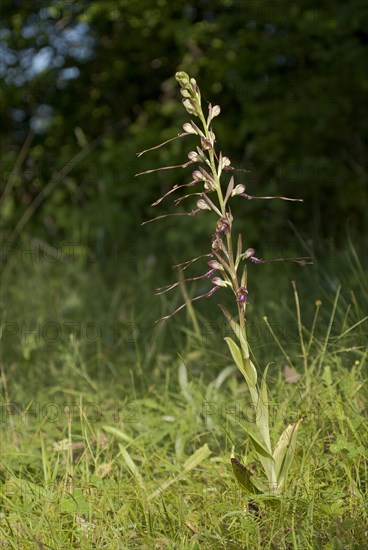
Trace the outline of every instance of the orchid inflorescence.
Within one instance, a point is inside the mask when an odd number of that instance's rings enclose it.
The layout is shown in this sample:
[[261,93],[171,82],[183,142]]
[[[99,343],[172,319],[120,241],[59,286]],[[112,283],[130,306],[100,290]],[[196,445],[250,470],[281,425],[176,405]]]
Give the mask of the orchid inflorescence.
[[[212,287],[208,292],[191,299],[193,301],[212,296],[221,287],[232,289],[238,308],[239,317],[243,320],[248,299],[246,261],[258,264],[266,262],[256,256],[256,252],[252,247],[243,251],[242,238],[239,234],[235,258],[232,249],[232,232],[233,218],[229,202],[235,197],[250,199],[280,199],[290,201],[302,202],[302,200],[279,196],[253,196],[248,194],[243,183],[235,184],[234,175],[230,177],[225,194],[220,180],[224,174],[235,171],[229,158],[220,151],[218,155],[215,148],[216,137],[212,127],[212,120],[222,112],[218,105],[208,104],[208,117],[204,115],[201,104],[201,94],[195,79],[190,77],[184,72],[178,72],[175,77],[181,87],[184,107],[189,114],[198,118],[202,125],[202,129],[192,120],[183,125],[183,132],[159,145],[138,154],[138,156],[164,145],[175,139],[197,134],[201,144],[188,153],[188,161],[180,165],[163,167],[145,171],[138,175],[176,168],[186,168],[191,165],[196,165],[191,182],[181,185],[176,185],[151,205],[159,205],[163,199],[180,189],[202,185],[202,190],[180,196],[174,202],[175,206],[188,198],[196,198],[196,208],[188,212],[181,212],[162,215],[145,222],[144,224],[171,216],[194,216],[209,210],[217,215],[215,230],[212,236],[211,251],[192,260],[176,266],[184,270],[199,259],[211,258],[208,262],[210,270],[199,276],[185,279],[186,282],[196,281],[205,278],[211,278]],[[157,294],[162,294],[178,286],[180,282],[157,289]],[[188,305],[184,303],[169,315],[164,316],[160,321],[166,320]],[[297,258],[290,261],[305,263],[306,258]],[[281,261],[282,258],[267,261]]]
[[[247,262],[258,264],[266,262],[257,256],[254,248],[248,247],[244,251],[241,234],[237,238],[236,254],[233,253],[233,218],[229,202],[235,198],[256,199],[278,199],[301,202],[303,200],[279,196],[253,196],[248,194],[243,183],[236,183],[232,173],[227,183],[223,183],[226,175],[236,170],[232,165],[230,159],[215,149],[216,137],[212,127],[212,120],[221,113],[219,105],[208,104],[208,117],[204,115],[201,104],[201,94],[195,79],[190,77],[184,72],[178,72],[175,77],[181,87],[184,107],[189,114],[199,119],[202,129],[192,120],[183,125],[184,132],[180,133],[174,138],[152,148],[156,149],[175,139],[190,135],[197,135],[201,144],[188,153],[188,160],[181,165],[163,167],[156,170],[165,170],[196,165],[189,183],[175,186],[153,203],[152,207],[160,204],[162,200],[178,190],[193,187],[197,190],[173,200],[176,205],[189,198],[196,198],[196,208],[186,212],[178,212],[159,216],[145,223],[171,216],[195,216],[208,210],[217,216],[210,249],[207,253],[175,266],[183,271],[187,269],[200,259],[207,259],[208,269],[204,274],[184,279],[188,282],[207,278],[211,280],[211,287],[206,293],[188,300],[169,315],[164,316],[161,321],[166,320],[192,302],[204,298],[210,297],[221,288],[229,288],[233,293],[238,312],[238,322],[224,306],[220,307],[236,338],[225,337],[231,356],[246,382],[255,414],[255,421],[253,425],[243,424],[244,430],[247,434],[266,477],[266,483],[252,475],[240,461],[233,456],[231,462],[234,474],[242,488],[249,494],[269,494],[273,497],[281,492],[285,484],[294,454],[298,429],[303,417],[287,426],[280,436],[275,446],[272,445],[269,417],[268,391],[266,381],[267,367],[264,372],[260,384],[258,382],[258,372],[251,359],[246,327],[246,307],[249,302],[249,295],[247,285]],[[162,294],[178,286],[181,282],[177,282],[158,289],[156,294]],[[310,258],[287,259],[300,263],[309,263]],[[283,261],[283,257],[268,261]],[[153,173],[155,170],[149,170],[141,174]]]

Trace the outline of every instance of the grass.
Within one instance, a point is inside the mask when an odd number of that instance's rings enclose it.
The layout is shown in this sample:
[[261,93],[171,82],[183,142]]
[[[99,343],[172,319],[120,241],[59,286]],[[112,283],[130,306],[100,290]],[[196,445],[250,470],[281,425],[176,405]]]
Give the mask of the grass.
[[[275,434],[302,413],[305,417],[299,432],[295,464],[290,474],[287,493],[279,500],[249,499],[235,484],[230,463],[231,448],[251,469],[255,467],[241,425],[251,412],[245,386],[227,355],[214,301],[201,305],[196,315],[200,333],[190,323],[183,327],[183,316],[159,327],[153,323],[162,313],[159,299],[152,297],[154,270],[142,262],[130,266],[51,262],[24,262],[16,254],[4,269],[2,293],[3,316],[2,406],[0,548],[33,549],[146,548],[167,549],[243,548],[284,549],[365,549],[368,536],[367,487],[368,474],[367,381],[367,291],[362,274],[364,270],[354,249],[349,250],[336,260],[341,268],[336,282],[336,265],[312,267],[315,284],[311,290],[305,272],[263,267],[262,279],[255,281],[255,297],[258,301],[251,343],[262,368],[270,361],[271,400],[279,405],[270,408]],[[295,383],[285,381],[283,366],[291,362],[300,377]],[[300,324],[295,309],[291,278],[297,278],[300,307]],[[284,286],[285,299],[281,307],[273,290]],[[273,337],[262,318],[266,314],[274,333]]]

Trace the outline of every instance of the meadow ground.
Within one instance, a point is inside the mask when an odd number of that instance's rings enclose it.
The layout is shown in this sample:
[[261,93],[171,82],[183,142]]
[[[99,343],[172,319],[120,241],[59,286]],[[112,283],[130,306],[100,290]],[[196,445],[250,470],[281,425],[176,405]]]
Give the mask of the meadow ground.
[[[194,315],[181,314],[166,324],[154,325],[155,318],[178,304],[153,297],[153,287],[161,284],[151,258],[128,268],[101,262],[94,263],[55,261],[24,261],[18,253],[11,257],[2,273],[2,356],[0,548],[29,549],[107,548],[188,549],[222,548],[303,549],[365,549],[368,541],[367,308],[368,296],[364,270],[352,246],[332,266],[316,265],[308,272],[290,272],[290,266],[263,270],[262,279],[254,281],[255,304],[250,307],[250,340],[260,371],[270,362],[269,378],[271,417],[275,437],[291,421],[303,416],[294,463],[285,493],[277,499],[249,497],[235,484],[230,463],[231,450],[254,470],[256,466],[241,425],[251,414],[246,386],[230,360],[223,339],[225,326],[219,318],[218,299],[200,306]],[[301,309],[301,332],[294,305],[291,278],[297,279]],[[273,334],[262,319],[266,314]]]

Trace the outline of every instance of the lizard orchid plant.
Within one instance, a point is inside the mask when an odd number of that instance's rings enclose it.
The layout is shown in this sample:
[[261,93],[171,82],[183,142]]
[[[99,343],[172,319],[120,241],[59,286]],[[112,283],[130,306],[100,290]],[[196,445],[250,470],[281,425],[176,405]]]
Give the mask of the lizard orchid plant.
[[[274,199],[303,202],[302,200],[279,196],[253,196],[248,194],[243,183],[236,183],[232,173],[234,169],[229,158],[216,150],[216,137],[212,127],[213,119],[222,112],[218,105],[208,105],[208,115],[204,114],[201,103],[201,93],[196,81],[184,72],[178,72],[175,77],[180,86],[184,106],[188,114],[198,121],[191,120],[183,125],[183,131],[172,139],[193,135],[198,137],[199,143],[196,148],[188,153],[188,160],[181,165],[158,168],[137,174],[141,175],[160,170],[193,166],[191,182],[176,185],[155,202],[152,206],[158,205],[165,198],[181,189],[194,188],[193,192],[181,196],[174,201],[175,206],[188,198],[196,199],[196,207],[188,212],[178,212],[159,216],[145,223],[171,216],[194,216],[207,212],[215,215],[214,227],[208,252],[177,266],[185,270],[198,260],[207,260],[208,270],[202,275],[188,278],[184,281],[195,281],[206,278],[211,282],[206,293],[192,298],[191,302],[204,298],[208,298],[221,289],[232,292],[237,312],[235,317],[222,305],[222,311],[234,334],[233,338],[229,337],[225,338],[233,360],[243,376],[247,385],[255,415],[254,423],[242,424],[248,436],[265,474],[265,479],[257,478],[233,455],[231,462],[235,476],[242,488],[249,494],[279,494],[284,487],[295,450],[297,433],[301,419],[287,426],[273,447],[271,439],[269,421],[268,391],[266,381],[266,368],[259,383],[257,369],[251,360],[246,327],[246,310],[249,299],[247,276],[247,263],[260,264],[266,261],[257,256],[254,248],[244,248],[240,233],[234,248],[233,219],[230,205],[233,200]],[[161,294],[178,286],[180,281],[159,289],[157,293]],[[165,321],[185,307],[188,303],[184,303],[173,312],[159,320]],[[160,147],[173,140],[168,140],[162,144],[137,154],[140,156],[148,151]],[[307,258],[298,258],[291,261],[305,263]],[[281,257],[270,261],[282,261]]]

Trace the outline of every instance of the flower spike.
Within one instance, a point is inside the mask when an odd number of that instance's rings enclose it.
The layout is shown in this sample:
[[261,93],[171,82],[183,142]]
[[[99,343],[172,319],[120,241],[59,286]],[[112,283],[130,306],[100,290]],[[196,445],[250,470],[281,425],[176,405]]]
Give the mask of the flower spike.
[[[267,478],[267,484],[256,479],[234,456],[231,461],[236,478],[242,487],[252,495],[260,493],[280,493],[288,473],[295,447],[297,429],[301,420],[289,425],[280,436],[277,444],[273,447],[269,423],[268,394],[266,382],[266,369],[259,384],[257,370],[251,358],[247,333],[246,310],[249,302],[248,279],[249,264],[262,264],[270,262],[290,261],[302,264],[309,263],[310,258],[278,258],[267,260],[258,257],[254,248],[243,249],[243,239],[239,234],[235,254],[233,245],[234,241],[233,226],[232,203],[240,197],[250,200],[257,199],[276,199],[302,203],[302,199],[279,196],[253,196],[247,193],[245,184],[236,182],[232,174],[227,184],[220,178],[228,172],[249,171],[234,168],[229,158],[215,151],[216,137],[212,127],[213,119],[222,112],[218,105],[209,104],[206,117],[201,105],[201,95],[196,80],[181,70],[174,75],[180,85],[183,105],[187,112],[196,117],[201,129],[191,120],[183,124],[184,135],[195,135],[199,143],[187,153],[187,162],[178,166],[171,166],[143,172],[143,174],[180,167],[184,168],[195,163],[191,182],[183,185],[175,185],[152,205],[158,204],[166,197],[180,188],[197,185],[195,192],[184,194],[173,201],[176,206],[186,199],[196,200],[196,208],[189,212],[173,213],[159,216],[142,224],[172,216],[193,216],[206,209],[214,219],[214,228],[208,243],[209,252],[175,266],[183,272],[200,259],[206,258],[208,267],[204,274],[185,278],[180,276],[180,281],[158,288],[156,293],[160,295],[179,287],[183,283],[209,279],[212,287],[209,291],[189,299],[184,291],[185,303],[176,308],[173,312],[159,319],[156,323],[166,321],[196,300],[210,297],[221,288],[231,290],[237,313],[237,320],[221,305],[222,310],[234,335],[225,339],[232,357],[247,383],[256,419],[249,432],[246,427],[247,434]],[[192,315],[193,323],[198,334],[199,328]]]

